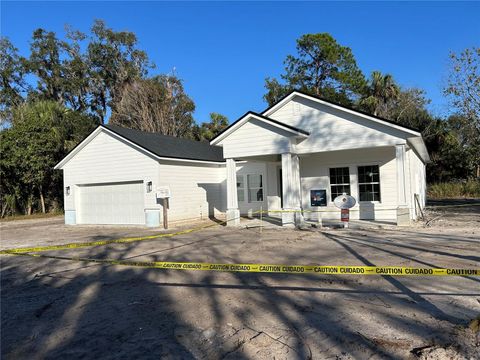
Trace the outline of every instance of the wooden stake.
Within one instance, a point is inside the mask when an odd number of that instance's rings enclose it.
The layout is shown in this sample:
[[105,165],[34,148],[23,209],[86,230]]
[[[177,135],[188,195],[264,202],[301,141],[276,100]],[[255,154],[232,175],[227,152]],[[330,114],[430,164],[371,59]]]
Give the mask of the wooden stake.
[[263,206],[261,206],[260,213],[260,233],[262,233],[263,221],[262,223],[263,219]]
[[169,202],[169,198],[164,198],[163,201],[163,221],[164,229],[168,229],[168,212]]
[[[416,206],[417,204],[421,215],[422,220],[425,221],[425,217],[421,206],[419,200],[419,196],[418,194],[414,194],[414,197],[416,201]],[[417,215],[416,213],[415,215]]]

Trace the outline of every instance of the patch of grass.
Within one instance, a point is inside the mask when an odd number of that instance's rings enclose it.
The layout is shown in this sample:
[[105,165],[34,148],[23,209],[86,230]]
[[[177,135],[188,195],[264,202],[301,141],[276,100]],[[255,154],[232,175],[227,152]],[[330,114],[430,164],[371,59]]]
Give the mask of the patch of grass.
[[45,218],[49,218],[58,216],[63,215],[63,212],[53,212],[49,213],[37,213],[29,215],[19,215],[7,216],[3,218],[0,218],[0,222],[5,222],[21,220],[38,219]]
[[461,198],[480,198],[480,181],[471,180],[464,182],[449,182],[432,184],[428,185],[427,190],[427,194],[428,198],[433,199]]

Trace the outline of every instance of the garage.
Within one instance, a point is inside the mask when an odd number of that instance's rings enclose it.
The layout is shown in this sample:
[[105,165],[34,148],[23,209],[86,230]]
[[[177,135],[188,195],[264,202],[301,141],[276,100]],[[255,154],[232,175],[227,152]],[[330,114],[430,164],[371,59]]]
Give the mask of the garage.
[[136,181],[134,182],[95,184],[83,185],[79,186],[79,214],[78,223],[83,224],[133,224],[145,225],[144,202],[144,188],[143,181]]

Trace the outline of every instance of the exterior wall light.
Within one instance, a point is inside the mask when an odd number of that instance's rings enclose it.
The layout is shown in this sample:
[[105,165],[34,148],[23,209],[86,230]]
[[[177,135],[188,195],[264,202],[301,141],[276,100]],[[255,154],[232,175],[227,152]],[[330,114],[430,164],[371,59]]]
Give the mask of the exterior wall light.
[[148,183],[147,181],[147,185],[146,187],[147,193],[153,192],[152,191],[152,183],[150,180]]
[[66,195],[69,196],[70,194],[70,186],[67,186],[66,189]]

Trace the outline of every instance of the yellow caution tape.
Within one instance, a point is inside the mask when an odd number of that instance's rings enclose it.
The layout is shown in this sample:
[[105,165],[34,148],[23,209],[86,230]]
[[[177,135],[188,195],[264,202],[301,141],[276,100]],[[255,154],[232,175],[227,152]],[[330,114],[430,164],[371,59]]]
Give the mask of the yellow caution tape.
[[18,254],[32,252],[40,252],[58,250],[73,249],[105,245],[123,243],[135,242],[160,238],[170,237],[187,234],[218,225],[218,223],[214,223],[199,227],[180,231],[172,233],[164,233],[141,237],[135,237],[115,239],[86,242],[74,243],[69,243],[57,245],[53,245],[33,247],[16,248],[1,250],[0,254]]
[[[121,243],[128,243],[149,240],[160,238],[171,237],[187,234],[214,226],[226,224],[226,220],[221,222],[215,223],[171,233],[164,233],[141,237],[134,237],[86,242],[76,243],[69,243],[57,245],[40,246],[36,247],[14,248],[10,249],[0,250],[0,254],[18,254],[32,252],[41,252],[59,250],[74,249],[98,246]],[[270,213],[288,213],[292,212],[311,213],[333,212],[334,210],[327,209],[323,210],[271,210],[255,211],[251,214]],[[455,206],[469,206],[467,205],[452,205]],[[393,209],[381,209],[384,210],[395,210]],[[480,205],[480,204],[468,204],[471,205]]]
[[[136,242],[161,238],[172,237],[191,233],[197,231],[216,226],[226,224],[226,221],[222,221],[215,223],[188,229],[172,233],[164,233],[140,237],[134,237],[115,239],[84,242],[79,242],[54,245],[41,246],[33,247],[15,248],[0,250],[0,254],[18,254],[32,252],[41,252],[59,250],[75,249],[113,244]],[[267,211],[256,211],[251,214],[257,214],[263,212],[269,212]]]
[[152,261],[154,262],[90,258],[74,257],[52,256],[40,254],[12,253],[11,255],[45,258],[73,261],[115,265],[172,270],[203,271],[234,272],[271,273],[306,274],[331,275],[377,275],[400,276],[480,276],[480,269],[436,268],[420,268],[388,266],[384,267],[378,266],[331,266],[309,265],[290,265],[268,264],[232,264],[218,263],[182,262]]

